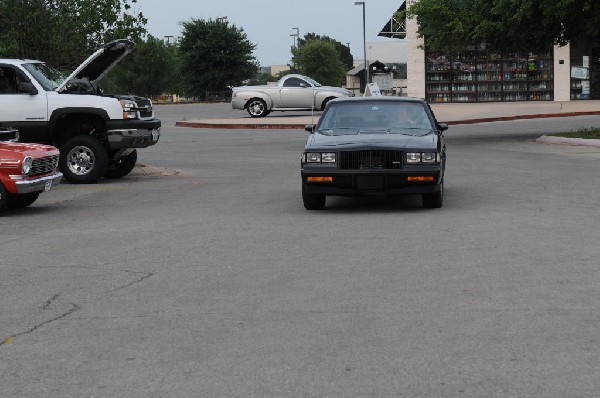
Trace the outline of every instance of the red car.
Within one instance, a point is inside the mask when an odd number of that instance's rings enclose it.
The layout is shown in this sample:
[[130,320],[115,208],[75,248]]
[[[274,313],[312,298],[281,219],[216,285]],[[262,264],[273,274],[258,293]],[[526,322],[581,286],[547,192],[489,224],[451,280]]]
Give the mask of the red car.
[[37,199],[40,193],[47,191],[60,183],[63,175],[58,170],[59,150],[55,147],[46,145],[18,143],[18,132],[12,129],[0,128],[0,211],[6,208],[20,208],[29,206]]

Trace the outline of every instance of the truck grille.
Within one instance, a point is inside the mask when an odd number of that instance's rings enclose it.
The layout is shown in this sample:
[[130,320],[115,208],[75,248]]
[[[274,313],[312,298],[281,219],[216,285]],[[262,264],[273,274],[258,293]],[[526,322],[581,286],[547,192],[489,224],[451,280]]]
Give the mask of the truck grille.
[[401,169],[402,167],[403,151],[385,150],[360,150],[358,151],[341,151],[339,164],[341,169]]
[[136,98],[136,103],[139,113],[140,118],[151,118],[153,117],[153,113],[152,106],[150,100],[146,99],[144,99]]
[[55,171],[58,160],[58,154],[53,156],[48,156],[46,157],[33,159],[31,170],[29,173],[29,176],[35,176],[47,174]]

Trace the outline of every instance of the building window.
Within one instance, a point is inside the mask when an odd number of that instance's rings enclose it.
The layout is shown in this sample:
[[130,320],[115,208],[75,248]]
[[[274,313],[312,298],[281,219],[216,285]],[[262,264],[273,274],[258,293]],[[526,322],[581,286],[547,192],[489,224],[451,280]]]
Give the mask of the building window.
[[553,59],[552,52],[542,54],[524,53],[496,54],[490,53],[485,50],[471,50],[449,55],[444,53],[436,52],[426,52],[426,99],[431,102],[477,102],[522,101],[553,101]]

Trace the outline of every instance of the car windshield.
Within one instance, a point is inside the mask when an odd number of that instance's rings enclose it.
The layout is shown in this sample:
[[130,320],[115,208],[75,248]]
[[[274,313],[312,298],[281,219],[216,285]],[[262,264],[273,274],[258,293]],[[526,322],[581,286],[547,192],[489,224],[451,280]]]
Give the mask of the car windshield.
[[385,101],[345,101],[347,102],[331,103],[328,109],[322,116],[317,128],[317,132],[327,135],[388,134],[400,134],[416,136],[422,136],[428,134],[434,129],[423,105],[417,102]]
[[321,87],[322,85],[316,81],[308,77],[304,76],[304,79],[311,83],[314,87]]
[[40,84],[46,91],[55,91],[66,78],[61,72],[42,63],[30,63],[28,64],[23,64],[23,66]]

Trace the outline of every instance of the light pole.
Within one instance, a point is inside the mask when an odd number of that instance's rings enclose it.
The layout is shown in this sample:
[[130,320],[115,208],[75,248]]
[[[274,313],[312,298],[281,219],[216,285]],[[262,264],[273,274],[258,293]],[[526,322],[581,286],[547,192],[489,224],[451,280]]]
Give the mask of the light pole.
[[292,65],[295,70],[295,64],[293,61],[294,53],[293,55],[293,51],[296,47],[297,49],[297,39],[299,39],[299,28],[297,27],[293,28],[291,28],[292,32],[292,33],[289,35],[293,37],[294,43],[292,49]]
[[294,37],[294,48],[296,48],[296,40],[299,39],[299,28],[297,27],[293,28],[292,29],[291,27],[292,31],[295,31],[295,33],[293,32],[290,34],[290,36]]
[[362,5],[363,19],[363,39],[364,59],[366,75],[366,84],[370,83],[369,82],[369,67],[367,58],[366,43],[366,29],[365,8],[365,2],[363,1],[355,1],[354,5]]

